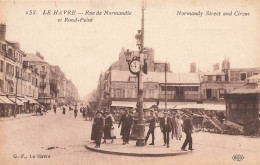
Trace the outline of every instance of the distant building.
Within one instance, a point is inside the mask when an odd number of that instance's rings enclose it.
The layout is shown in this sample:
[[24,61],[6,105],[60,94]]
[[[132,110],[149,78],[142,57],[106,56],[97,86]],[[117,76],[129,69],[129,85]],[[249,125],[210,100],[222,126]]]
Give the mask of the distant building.
[[254,75],[259,75],[260,73],[260,68],[230,68],[230,63],[228,59],[225,59],[222,64],[222,71],[204,72],[200,72],[201,83],[202,97],[203,100],[219,101],[223,100],[224,102],[224,97],[227,92],[230,92],[241,87],[246,84],[246,79]]

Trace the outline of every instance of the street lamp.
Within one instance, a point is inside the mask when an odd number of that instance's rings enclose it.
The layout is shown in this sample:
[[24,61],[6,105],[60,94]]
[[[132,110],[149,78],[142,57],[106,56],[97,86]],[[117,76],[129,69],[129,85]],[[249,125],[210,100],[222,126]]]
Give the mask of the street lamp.
[[127,61],[129,65],[129,69],[132,74],[137,75],[138,79],[138,94],[137,98],[138,102],[137,102],[139,113],[138,118],[139,116],[137,127],[138,133],[137,137],[136,146],[145,146],[145,140],[144,135],[145,131],[145,127],[143,119],[143,67],[147,59],[147,53],[145,48],[144,50],[144,5],[142,8],[141,30],[138,30],[138,32],[135,36],[136,41],[137,39],[137,44],[139,51],[139,57],[132,57],[132,53],[128,50],[125,52],[126,60]]

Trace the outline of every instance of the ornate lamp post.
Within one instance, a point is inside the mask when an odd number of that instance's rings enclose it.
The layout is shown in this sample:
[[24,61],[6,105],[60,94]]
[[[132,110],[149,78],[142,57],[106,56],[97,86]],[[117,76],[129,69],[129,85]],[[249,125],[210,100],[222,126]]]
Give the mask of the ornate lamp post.
[[137,126],[138,132],[136,146],[144,146],[145,144],[145,140],[144,135],[145,131],[145,127],[143,119],[143,70],[144,60],[146,60],[148,56],[143,54],[147,51],[144,50],[144,5],[142,8],[142,29],[137,31],[139,32],[137,33],[135,37],[137,41],[137,45],[139,49],[139,57],[132,57],[132,51],[131,53],[128,49],[125,53],[126,59],[129,65],[129,69],[131,73],[137,75],[138,79],[138,97],[137,95],[138,104],[137,102],[138,108],[138,113],[139,111],[138,119],[139,117]]

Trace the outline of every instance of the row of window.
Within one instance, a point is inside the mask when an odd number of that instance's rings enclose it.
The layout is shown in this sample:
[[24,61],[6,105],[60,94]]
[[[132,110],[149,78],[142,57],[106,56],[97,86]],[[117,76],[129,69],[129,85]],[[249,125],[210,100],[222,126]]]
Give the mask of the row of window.
[[[4,84],[3,80],[0,79],[0,92],[2,92],[13,93],[14,91],[14,85],[13,81],[6,80],[5,90],[4,88]],[[35,96],[37,94],[37,90],[31,88],[30,84],[27,89],[26,85],[23,85],[23,88],[19,89],[21,90],[19,91],[25,95]]]
[[[138,93],[136,89],[113,89],[112,92],[112,96],[115,98],[137,98],[137,95]],[[144,92],[143,94],[144,98],[156,98],[155,94],[155,90],[151,89],[146,89],[142,92]]]
[[[38,85],[37,82],[37,78],[31,76],[33,75],[31,73],[27,73],[25,69],[20,68],[16,66],[16,76],[17,76],[24,79],[25,80],[26,80],[33,83],[33,85],[37,86]],[[12,64],[6,63],[6,73],[12,76],[14,75],[14,66]],[[3,72],[4,70],[4,63],[1,59],[0,61],[0,72]]]
[[22,63],[22,59],[23,55],[14,49],[12,48],[7,48],[7,45],[6,44],[2,44],[0,43],[1,44],[0,49],[1,47],[1,51],[7,52],[7,55],[15,58],[20,62]]

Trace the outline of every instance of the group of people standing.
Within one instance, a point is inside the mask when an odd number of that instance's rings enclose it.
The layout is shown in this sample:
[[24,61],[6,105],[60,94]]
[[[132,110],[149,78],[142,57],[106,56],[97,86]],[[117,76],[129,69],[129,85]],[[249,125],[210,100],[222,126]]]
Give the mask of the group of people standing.
[[[184,123],[181,117],[178,113],[172,116],[170,116],[168,112],[164,112],[164,116],[160,118],[156,114],[153,109],[150,111],[151,117],[149,123],[149,129],[145,138],[145,143],[146,145],[150,135],[152,135],[152,142],[148,145],[155,145],[155,135],[154,133],[158,123],[159,123],[161,132],[163,133],[164,146],[168,146],[166,147],[169,148],[170,132],[172,132],[172,140],[175,134],[176,140],[181,140],[182,136],[182,132],[185,132],[186,138],[181,148],[181,149],[186,151],[186,147],[189,143],[189,150],[193,150],[192,145],[192,139],[191,135],[193,131],[192,118],[192,114],[188,114],[184,115]],[[96,148],[100,148],[102,136],[104,139],[103,144],[105,144],[107,139],[112,139],[112,144],[115,137],[114,132],[113,121],[111,116],[108,112],[104,112],[104,119],[102,116],[102,112],[98,111],[93,123],[92,130],[91,139],[96,141]],[[120,134],[123,140],[123,145],[129,144],[129,138],[131,130],[133,127],[133,118],[128,109],[125,109],[125,113],[121,117],[119,121],[118,127],[119,129],[121,125],[121,130]],[[104,133],[104,138],[103,136]]]

